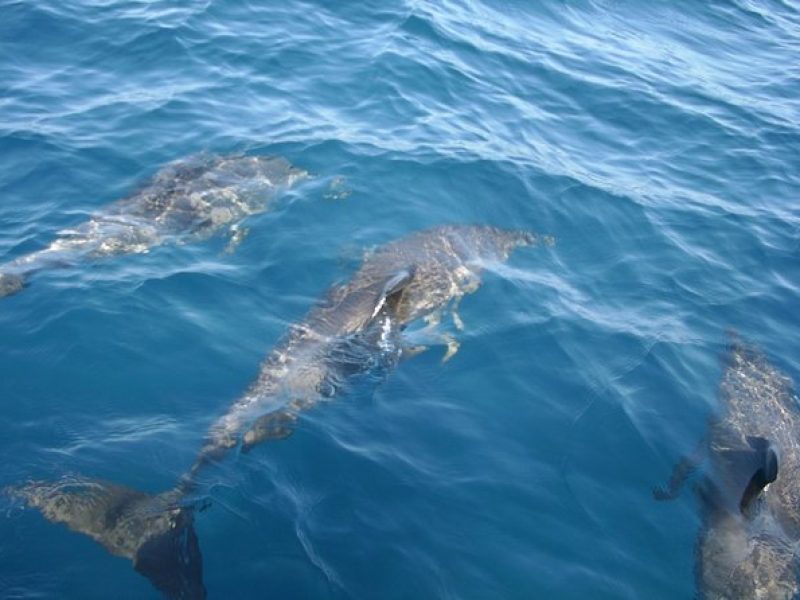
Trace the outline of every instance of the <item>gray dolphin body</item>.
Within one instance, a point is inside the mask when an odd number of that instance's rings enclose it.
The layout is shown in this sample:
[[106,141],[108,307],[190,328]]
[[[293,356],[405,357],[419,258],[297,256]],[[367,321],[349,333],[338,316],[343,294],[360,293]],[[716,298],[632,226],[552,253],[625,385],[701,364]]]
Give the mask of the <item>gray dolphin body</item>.
[[730,349],[720,389],[720,414],[712,421],[705,450],[708,458],[707,472],[697,488],[704,520],[697,543],[697,582],[700,595],[709,600],[754,598],[774,600],[795,598],[800,590],[798,583],[798,552],[800,548],[800,409],[789,378],[771,365],[759,351],[734,339]]
[[213,155],[193,157],[172,163],[161,169],[142,189],[128,197],[113,203],[73,229],[61,231],[50,245],[43,249],[21,257],[0,266],[0,298],[14,294],[22,290],[29,275],[42,269],[74,263],[83,259],[93,259],[115,255],[144,253],[156,246],[168,243],[183,243],[208,237],[227,226],[235,225],[249,215],[266,210],[270,199],[280,190],[288,187],[307,176],[306,172],[291,165],[283,158],[255,156],[225,156]]
[[398,338],[400,330],[409,323],[443,307],[478,288],[484,263],[505,260],[515,247],[534,244],[539,239],[530,233],[483,226],[444,226],[414,234],[387,245],[370,254],[349,282],[332,287],[324,299],[298,323],[293,325],[266,358],[255,382],[211,427],[196,462],[173,490],[154,497],[113,484],[89,480],[72,480],[62,484],[32,483],[11,491],[39,509],[48,520],[66,524],[70,529],[89,535],[113,553],[131,559],[135,567],[169,598],[205,598],[200,552],[193,526],[193,510],[180,504],[183,498],[197,487],[196,476],[204,465],[222,458],[227,451],[241,444],[245,450],[264,440],[287,437],[300,412],[340,392],[353,374],[366,372],[380,362],[392,366],[402,350]]
[[[527,232],[504,230],[487,226],[445,226],[413,234],[380,248],[367,258],[349,282],[331,289],[322,303],[316,307],[299,323],[292,326],[284,338],[267,357],[255,382],[212,427],[206,444],[198,460],[198,467],[208,457],[215,457],[242,441],[246,450],[263,439],[284,436],[300,410],[314,405],[322,398],[335,392],[356,364],[363,362],[364,346],[374,343],[376,333],[394,332],[477,289],[484,263],[494,261],[505,261],[516,246],[535,244],[539,238]],[[354,349],[358,358],[353,360],[345,355]]]

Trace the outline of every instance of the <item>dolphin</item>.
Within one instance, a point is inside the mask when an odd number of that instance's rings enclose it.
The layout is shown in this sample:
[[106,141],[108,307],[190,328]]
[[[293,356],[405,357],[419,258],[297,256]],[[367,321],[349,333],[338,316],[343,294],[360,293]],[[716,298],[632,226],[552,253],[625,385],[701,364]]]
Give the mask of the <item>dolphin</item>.
[[242,235],[237,226],[246,216],[266,210],[271,199],[281,190],[308,176],[307,172],[278,157],[231,155],[199,155],[165,165],[141,189],[130,196],[112,203],[75,227],[57,232],[56,239],[45,248],[15,259],[0,266],[0,298],[22,291],[30,274],[43,269],[72,264],[82,259],[91,259],[117,255],[146,253],[153,247],[168,243],[178,244],[206,238],[228,226],[234,236]]
[[[483,268],[488,261],[505,261],[515,247],[534,244],[540,241],[539,237],[528,232],[502,229],[488,226],[459,226],[449,225],[416,233],[384,246],[368,256],[349,282],[331,289],[323,301],[300,322],[293,325],[264,361],[258,377],[250,387],[212,427],[194,470],[210,458],[214,459],[241,442],[245,451],[264,439],[284,436],[300,411],[314,405],[323,397],[333,394],[343,378],[340,371],[344,362],[334,350],[345,340],[364,330],[381,314],[387,316],[389,327],[396,331],[478,289]],[[274,410],[276,401],[284,405],[280,410]],[[326,359],[333,354],[335,361]],[[546,244],[551,238],[544,236]]]
[[206,593],[202,581],[202,561],[197,537],[193,525],[194,514],[192,509],[180,505],[179,492],[173,491],[154,496],[109,482],[76,477],[70,477],[54,483],[35,482],[7,491],[9,495],[22,499],[39,510],[48,521],[65,524],[72,530],[86,535],[98,542],[112,554],[132,560],[134,569],[149,579],[153,585],[168,598],[192,600],[206,598]]
[[247,452],[261,442],[290,436],[301,412],[341,394],[355,375],[377,369],[391,369],[405,351],[400,334],[407,325],[459,301],[461,297],[478,289],[486,263],[506,260],[515,247],[553,242],[549,236],[541,237],[528,232],[477,225],[446,225],[412,234],[379,248],[366,257],[358,271],[345,283],[333,286],[302,320],[292,325],[262,363],[258,378],[211,426],[195,461],[173,489],[158,495],[149,495],[109,482],[77,478],[58,483],[32,482],[6,491],[40,510],[45,518],[91,537],[112,553],[132,560],[135,568],[168,598],[204,599],[200,550],[193,525],[194,509],[185,501],[198,487],[197,475],[204,466],[221,460],[230,450],[238,447]]
[[798,579],[798,552],[800,548],[800,407],[789,378],[772,365],[759,350],[733,337],[727,357],[719,393],[719,412],[711,421],[707,438],[692,458],[677,465],[668,491],[656,490],[657,499],[673,498],[691,470],[706,458],[707,468],[696,490],[702,512],[702,524],[696,547],[696,576],[699,595],[710,600],[753,598],[774,600],[795,598],[800,590]]

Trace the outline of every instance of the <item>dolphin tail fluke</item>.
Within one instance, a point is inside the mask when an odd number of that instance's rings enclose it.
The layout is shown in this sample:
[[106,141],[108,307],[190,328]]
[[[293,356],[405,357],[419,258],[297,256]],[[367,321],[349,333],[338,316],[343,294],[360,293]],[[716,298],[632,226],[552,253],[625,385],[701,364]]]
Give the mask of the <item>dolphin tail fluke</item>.
[[138,549],[133,561],[135,570],[144,576],[169,599],[184,600],[202,600],[206,598],[206,592],[202,579],[202,557],[197,536],[193,526],[193,519],[188,510],[182,509],[179,519],[175,527],[159,533],[147,539]]
[[22,500],[29,506],[37,508],[48,521],[64,524],[73,531],[87,535],[105,547],[110,553],[131,559],[135,570],[146,577],[166,598],[177,600],[203,600],[207,596],[202,580],[202,559],[196,534],[194,530],[192,509],[177,505],[181,497],[174,491],[154,496],[122,486],[106,482],[79,478],[72,478],[54,483],[33,482],[22,486],[6,490],[7,494]]
[[18,275],[0,273],[0,298],[1,298],[15,294],[22,290],[25,284],[23,277]]

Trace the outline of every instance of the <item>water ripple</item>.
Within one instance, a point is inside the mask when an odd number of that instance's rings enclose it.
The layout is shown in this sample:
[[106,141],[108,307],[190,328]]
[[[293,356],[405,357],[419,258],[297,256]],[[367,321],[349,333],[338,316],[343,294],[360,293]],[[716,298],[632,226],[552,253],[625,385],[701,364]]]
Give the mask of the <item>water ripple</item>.
[[[208,427],[246,389],[273,343],[332,285],[347,279],[370,249],[417,229],[450,222],[489,223],[556,235],[555,247],[522,250],[506,265],[488,265],[482,287],[459,305],[464,332],[446,317],[437,329],[460,339],[460,351],[444,365],[438,345],[398,366],[395,371],[303,416],[293,437],[227,460],[202,475],[197,523],[210,597],[246,596],[256,589],[287,597],[564,597],[692,597],[697,511],[689,495],[666,507],[650,503],[650,490],[702,436],[715,404],[725,329],[738,329],[800,382],[800,324],[795,317],[800,278],[800,99],[800,11],[782,0],[686,1],[661,5],[601,0],[536,5],[518,0],[363,2],[296,1],[285,3],[201,1],[179,6],[138,1],[0,2],[0,264],[48,245],[56,233],[136,190],[165,163],[201,152],[282,155],[316,176],[267,213],[248,219],[243,243],[231,254],[225,237],[41,273],[29,290],[0,301],[0,449],[9,459],[0,470],[0,486],[76,473],[105,478],[149,491],[169,489],[192,462]],[[25,511],[0,521],[0,596],[94,598],[106,587],[133,599],[155,594],[124,562]]]

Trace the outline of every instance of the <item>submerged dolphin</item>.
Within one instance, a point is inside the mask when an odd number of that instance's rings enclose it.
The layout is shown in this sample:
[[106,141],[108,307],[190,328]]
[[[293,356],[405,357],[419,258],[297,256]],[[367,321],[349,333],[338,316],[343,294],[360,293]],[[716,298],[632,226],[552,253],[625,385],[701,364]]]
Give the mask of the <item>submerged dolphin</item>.
[[268,202],[279,190],[290,186],[308,175],[305,171],[292,166],[284,158],[240,155],[224,156],[213,155],[193,157],[164,166],[139,192],[113,203],[73,229],[60,231],[54,241],[46,248],[21,257],[0,266],[0,298],[22,291],[28,275],[41,269],[73,263],[84,258],[96,258],[114,255],[144,253],[153,247],[167,243],[179,243],[206,238],[226,226],[235,226],[247,216],[266,210]]
[[[795,598],[800,590],[798,582],[798,553],[800,549],[800,407],[789,378],[769,363],[760,352],[733,339],[720,388],[720,413],[712,422],[704,450],[708,460],[708,470],[696,490],[702,507],[703,525],[698,539],[696,574],[701,597],[714,600],[752,598],[776,600]],[[679,463],[670,483],[671,491],[656,490],[657,498],[664,499],[674,497],[680,485],[701,458],[698,454],[693,459]]]
[[245,451],[261,441],[286,437],[301,411],[337,394],[352,375],[362,373],[381,363],[391,367],[402,350],[397,338],[401,329],[416,319],[429,315],[477,289],[486,262],[504,261],[515,247],[536,244],[540,239],[531,233],[484,226],[444,226],[411,235],[375,250],[347,283],[332,287],[324,299],[297,324],[292,325],[265,360],[256,381],[212,426],[195,463],[174,489],[154,497],[112,483],[82,479],[53,484],[35,482],[9,491],[40,510],[49,521],[64,523],[72,530],[89,535],[112,553],[132,559],[135,567],[169,598],[204,598],[200,550],[193,527],[193,512],[183,499],[197,487],[196,475],[204,465],[221,458],[240,443]]

